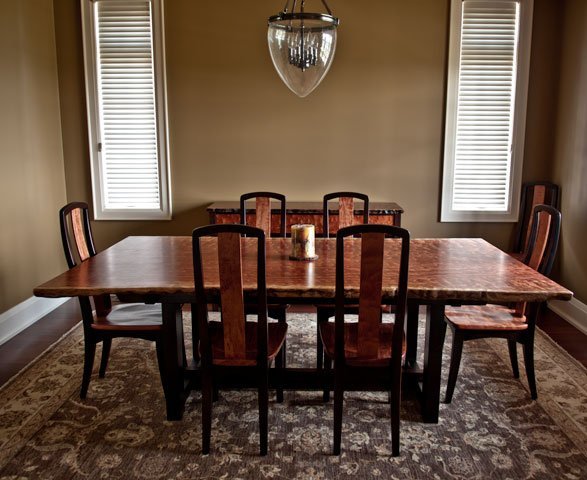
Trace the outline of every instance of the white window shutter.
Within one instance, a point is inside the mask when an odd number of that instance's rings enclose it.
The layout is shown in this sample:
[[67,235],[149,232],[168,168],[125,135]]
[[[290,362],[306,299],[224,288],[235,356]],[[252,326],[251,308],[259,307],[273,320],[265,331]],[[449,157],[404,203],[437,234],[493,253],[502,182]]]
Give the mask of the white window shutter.
[[158,0],[82,0],[86,5],[85,15],[87,31],[86,65],[89,95],[90,127],[94,143],[92,151],[92,170],[96,219],[145,219],[170,218],[167,171],[167,138],[164,93],[164,72],[161,68],[162,45],[162,31],[154,27],[160,5]]
[[516,221],[517,214],[523,145],[525,110],[529,56],[529,43],[523,35],[529,29],[527,12],[522,10],[522,2],[527,9],[529,1],[501,0],[454,0],[451,26],[452,32],[449,65],[449,77],[447,97],[447,117],[445,137],[445,164],[443,184],[442,221]]

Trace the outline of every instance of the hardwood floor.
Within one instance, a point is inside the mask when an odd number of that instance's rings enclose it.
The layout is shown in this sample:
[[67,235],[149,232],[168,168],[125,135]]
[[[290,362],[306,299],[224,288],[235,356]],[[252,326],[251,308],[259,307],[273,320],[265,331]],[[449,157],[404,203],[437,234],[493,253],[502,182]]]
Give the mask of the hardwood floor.
[[[4,344],[0,346],[0,385],[2,385],[50,346],[81,320],[78,300],[74,299],[67,302],[19,334]],[[587,336],[546,308],[538,323],[539,327],[571,355],[587,367]],[[310,313],[314,311],[313,307],[293,306],[291,311]]]
[[541,313],[540,317],[537,323],[540,329],[547,333],[551,338],[571,355],[587,368],[587,336],[572,325],[561,318],[549,309],[545,308]]
[[80,306],[76,298],[68,301],[26,329],[2,345],[0,345],[0,385],[2,385],[55,342],[81,320]]

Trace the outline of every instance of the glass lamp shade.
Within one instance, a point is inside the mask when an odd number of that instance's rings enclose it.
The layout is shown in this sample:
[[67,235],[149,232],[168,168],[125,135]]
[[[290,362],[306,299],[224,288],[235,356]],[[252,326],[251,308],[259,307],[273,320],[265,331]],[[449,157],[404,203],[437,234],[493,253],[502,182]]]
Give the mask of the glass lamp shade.
[[331,66],[336,47],[338,20],[329,14],[282,14],[269,18],[268,37],[269,50],[274,65],[279,75],[288,88],[300,97],[305,97],[317,87],[325,76]]

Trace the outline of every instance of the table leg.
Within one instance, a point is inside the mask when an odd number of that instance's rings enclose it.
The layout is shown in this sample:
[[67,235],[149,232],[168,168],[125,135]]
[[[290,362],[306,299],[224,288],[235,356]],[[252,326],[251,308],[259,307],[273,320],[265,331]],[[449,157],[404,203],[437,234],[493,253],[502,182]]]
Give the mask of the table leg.
[[183,326],[181,304],[163,303],[162,308],[163,329],[162,330],[162,364],[160,369],[166,402],[167,416],[167,420],[181,420],[183,413],[186,396],[184,390],[184,354]]
[[416,365],[418,335],[419,315],[419,304],[415,301],[408,301],[407,310],[406,335],[406,357],[405,364],[408,369]]
[[422,409],[423,421],[426,423],[437,423],[439,411],[442,358],[442,353],[446,330],[446,324],[444,320],[444,314],[445,306],[440,304],[427,305],[426,333],[425,342],[423,373],[422,398]]

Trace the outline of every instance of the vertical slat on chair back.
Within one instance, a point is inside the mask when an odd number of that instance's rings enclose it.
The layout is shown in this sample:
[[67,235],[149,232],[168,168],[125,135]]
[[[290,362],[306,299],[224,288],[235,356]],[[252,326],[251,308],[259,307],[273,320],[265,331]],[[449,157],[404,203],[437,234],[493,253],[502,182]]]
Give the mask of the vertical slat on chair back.
[[382,277],[383,273],[384,233],[367,233],[362,235],[361,250],[360,288],[359,309],[358,342],[358,355],[366,358],[376,358],[379,350],[379,338],[378,334],[381,316]]
[[83,212],[80,208],[76,208],[71,211],[71,220],[74,240],[80,260],[80,261],[84,261],[90,257],[90,252],[88,248],[87,239],[84,227],[84,223]]
[[271,216],[270,197],[256,197],[256,214],[255,218],[256,222],[256,227],[261,229],[265,232],[266,236],[271,236]]
[[220,292],[224,333],[224,346],[226,359],[244,359],[246,355],[245,322],[242,282],[241,237],[239,233],[218,233],[218,252]]
[[559,243],[561,224],[561,214],[556,208],[546,205],[537,205],[533,211],[533,224],[530,236],[529,244],[524,262],[528,265],[544,275],[548,276],[550,274]]
[[538,215],[537,220],[532,219],[537,225],[537,236],[533,247],[531,250],[527,264],[536,271],[539,268],[544,256],[548,242],[551,223],[551,215],[543,211],[537,211]]
[[369,197],[365,194],[354,192],[335,192],[323,196],[323,236],[328,237],[337,233],[330,230],[330,223],[329,201],[338,199],[338,229],[345,228],[356,224],[354,215],[355,205],[355,200],[361,200],[363,203],[363,208],[362,223],[367,225],[369,216]]
[[343,228],[350,226],[354,224],[354,197],[340,197],[339,200],[339,211],[338,213],[339,225],[338,229]]

